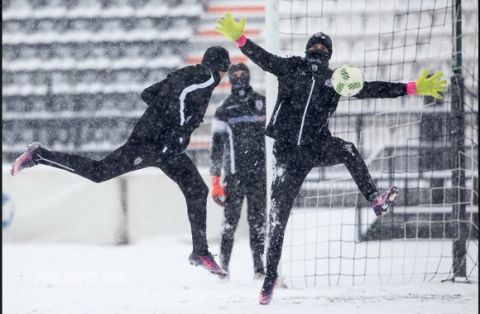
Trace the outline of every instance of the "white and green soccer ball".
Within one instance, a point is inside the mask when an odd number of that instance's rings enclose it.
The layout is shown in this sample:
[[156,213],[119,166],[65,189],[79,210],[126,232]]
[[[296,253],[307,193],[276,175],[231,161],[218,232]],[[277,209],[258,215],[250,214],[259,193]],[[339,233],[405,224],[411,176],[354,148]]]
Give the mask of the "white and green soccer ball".
[[345,64],[335,70],[332,76],[332,85],[336,92],[341,95],[347,97],[356,95],[360,91],[362,90],[364,82],[362,73],[359,68],[349,64]]

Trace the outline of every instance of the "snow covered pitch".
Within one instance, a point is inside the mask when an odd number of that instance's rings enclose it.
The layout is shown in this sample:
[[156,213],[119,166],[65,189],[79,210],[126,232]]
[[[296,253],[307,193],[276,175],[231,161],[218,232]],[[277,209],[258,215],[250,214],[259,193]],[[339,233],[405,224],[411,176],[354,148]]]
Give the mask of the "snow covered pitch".
[[[258,305],[258,294],[262,282],[253,280],[252,265],[247,239],[242,238],[235,243],[231,265],[231,282],[223,282],[203,269],[191,266],[186,262],[192,246],[186,237],[162,237],[125,246],[98,246],[63,244],[25,244],[3,243],[3,312],[19,314],[27,313],[74,314],[96,313],[109,314],[146,313],[151,314],[190,313],[201,314],[222,313],[245,314],[264,313],[287,314],[313,313],[400,314],[446,314],[457,313],[461,314],[478,313],[478,281],[472,284],[432,282],[419,284],[341,287],[314,287],[303,289],[277,288],[271,305],[264,306]],[[218,252],[218,243],[211,243],[211,251]]]

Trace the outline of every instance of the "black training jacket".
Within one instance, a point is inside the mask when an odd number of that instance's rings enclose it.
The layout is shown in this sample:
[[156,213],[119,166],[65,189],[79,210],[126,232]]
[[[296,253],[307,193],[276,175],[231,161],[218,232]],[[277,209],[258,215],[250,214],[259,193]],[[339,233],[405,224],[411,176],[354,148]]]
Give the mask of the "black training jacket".
[[159,118],[171,128],[177,134],[181,134],[188,142],[191,134],[202,122],[214,88],[218,85],[220,78],[217,72],[212,72],[209,67],[198,63],[197,65],[185,67],[171,73],[163,80],[145,89],[141,95],[142,100],[149,106],[156,106],[159,110],[153,111],[159,113]]
[[265,168],[265,97],[254,92],[250,86],[248,88],[240,90],[232,90],[232,93],[216,110],[212,124],[211,162],[210,173],[213,176],[220,176],[223,164],[226,175],[235,174],[242,176],[256,175],[260,178],[264,178]]
[[[340,95],[336,93],[331,84],[331,77],[334,70],[321,68],[314,72],[311,65],[306,59],[297,56],[291,57],[281,57],[271,54],[248,39],[241,51],[264,70],[269,72],[278,77],[278,95],[275,107],[265,133],[276,140],[297,145],[314,145],[330,134],[328,127],[328,119],[336,110]],[[392,98],[406,95],[406,84],[375,81],[365,82],[362,90],[354,98]]]

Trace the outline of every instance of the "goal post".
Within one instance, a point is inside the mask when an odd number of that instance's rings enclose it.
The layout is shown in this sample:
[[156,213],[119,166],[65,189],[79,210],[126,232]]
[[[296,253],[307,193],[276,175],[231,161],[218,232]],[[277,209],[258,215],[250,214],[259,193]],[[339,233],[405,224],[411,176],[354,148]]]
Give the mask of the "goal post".
[[466,218],[465,171],[464,146],[465,130],[464,89],[464,81],[462,67],[462,11],[461,0],[454,0],[454,6],[452,10],[453,40],[452,60],[451,95],[451,103],[453,116],[450,125],[451,142],[452,146],[451,152],[452,174],[452,186],[455,187],[455,201],[452,207],[452,217],[460,222],[454,227],[455,237],[452,244],[453,266],[453,270],[452,281],[457,277],[467,277],[467,271],[466,258],[467,250],[468,226],[464,223]]
[[[444,72],[449,84],[441,102],[430,97],[408,96],[392,99],[359,99],[342,97],[336,113],[330,118],[329,127],[334,135],[354,143],[361,153],[378,188],[384,190],[393,183],[400,188],[401,194],[387,216],[378,220],[343,165],[314,168],[307,177],[296,199],[287,228],[281,263],[281,273],[288,285],[297,286],[408,282],[415,280],[431,281],[452,280],[456,278],[478,279],[478,2],[473,0],[384,1],[380,0],[274,0],[266,3],[266,50],[282,55],[304,55],[305,43],[312,34],[321,30],[333,39],[333,55],[329,65],[332,69],[348,62],[362,69],[366,81],[414,81],[422,68]],[[267,112],[272,109],[276,99],[276,78],[266,75]],[[271,147],[267,151],[268,171],[273,167]]]
[[[270,1],[266,1],[265,6],[265,36],[266,50],[274,54],[279,54],[279,36],[278,29],[279,25],[278,4],[278,0],[272,0]],[[266,122],[270,121],[274,108],[277,96],[278,87],[276,77],[269,73],[266,73],[265,79],[266,109]],[[266,142],[267,188],[267,208],[270,208],[271,183],[273,178],[273,170],[274,158],[272,153],[273,141],[270,137],[266,137]]]

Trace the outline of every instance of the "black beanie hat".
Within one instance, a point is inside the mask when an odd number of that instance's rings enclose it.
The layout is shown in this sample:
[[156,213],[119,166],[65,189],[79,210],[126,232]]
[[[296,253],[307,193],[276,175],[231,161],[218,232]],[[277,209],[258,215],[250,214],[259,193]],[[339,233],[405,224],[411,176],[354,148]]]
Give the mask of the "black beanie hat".
[[203,55],[202,64],[208,65],[212,69],[218,71],[227,72],[230,65],[229,53],[225,48],[218,46],[212,46],[207,49]]
[[247,75],[247,83],[249,82],[250,74],[250,72],[247,66],[243,63],[237,63],[239,64],[235,64],[231,65],[228,71],[229,78],[231,83],[232,83],[232,76],[234,72],[239,71],[245,71]]
[[321,43],[322,44],[326,47],[329,52],[331,58],[332,52],[332,42],[331,38],[327,35],[321,32],[318,32],[311,36],[306,45],[306,50],[307,50],[317,43]]

